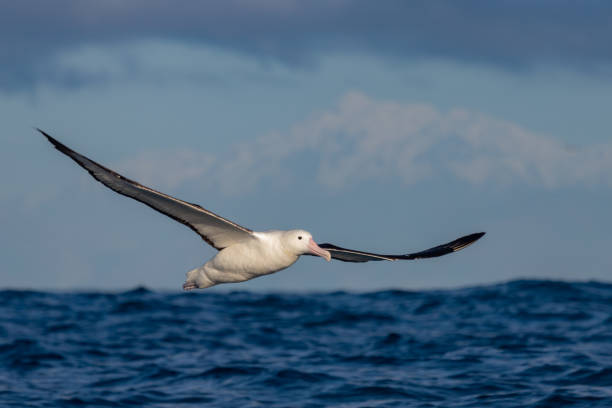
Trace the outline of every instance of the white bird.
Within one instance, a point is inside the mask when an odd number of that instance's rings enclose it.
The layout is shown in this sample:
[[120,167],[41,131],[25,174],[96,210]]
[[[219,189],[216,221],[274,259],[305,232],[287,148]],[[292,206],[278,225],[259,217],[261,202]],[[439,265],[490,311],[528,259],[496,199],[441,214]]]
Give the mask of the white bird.
[[142,185],[107,168],[72,150],[41,130],[37,129],[61,152],[65,154],[86,170],[98,181],[118,193],[137,200],[187,226],[201,236],[203,240],[220,251],[202,266],[186,273],[187,279],[183,286],[185,290],[210,287],[222,283],[241,282],[282,270],[294,264],[301,255],[312,255],[322,257],[328,261],[332,258],[348,262],[361,262],[387,260],[409,260],[441,256],[465,248],[483,236],[484,232],[471,234],[421,252],[399,255],[385,255],[347,249],[327,243],[319,246],[313,239],[310,233],[302,229],[284,231],[274,230],[262,232],[257,232],[241,226],[197,205],[180,200]]

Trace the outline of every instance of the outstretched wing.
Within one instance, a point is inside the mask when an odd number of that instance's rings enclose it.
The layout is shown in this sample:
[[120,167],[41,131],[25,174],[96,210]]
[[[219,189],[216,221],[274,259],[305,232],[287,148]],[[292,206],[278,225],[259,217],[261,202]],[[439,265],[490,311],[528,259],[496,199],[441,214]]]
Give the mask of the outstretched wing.
[[485,231],[464,236],[448,243],[444,244],[422,251],[410,254],[396,255],[390,255],[378,254],[342,248],[332,244],[325,243],[318,246],[329,251],[332,258],[347,262],[359,262],[378,261],[385,260],[389,261],[402,260],[412,260],[416,259],[437,257],[458,251],[470,245],[485,235]]
[[68,156],[87,171],[97,180],[115,192],[139,201],[179,222],[183,223],[197,233],[209,244],[219,250],[233,244],[253,237],[251,230],[241,226],[197,205],[180,200],[142,185],[119,174],[97,163],[67,147],[40,129],[36,129],[41,133],[54,145],[56,149]]

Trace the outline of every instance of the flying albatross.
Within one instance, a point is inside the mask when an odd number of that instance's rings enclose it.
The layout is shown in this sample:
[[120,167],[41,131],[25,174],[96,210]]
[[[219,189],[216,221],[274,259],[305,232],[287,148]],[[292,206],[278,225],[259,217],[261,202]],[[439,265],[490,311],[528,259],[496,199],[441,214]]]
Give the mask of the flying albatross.
[[274,230],[262,232],[256,232],[239,225],[197,205],[183,201],[152,189],[127,178],[93,161],[69,148],[41,130],[37,129],[61,152],[69,157],[86,170],[97,180],[109,188],[118,193],[134,199],[184,224],[201,236],[203,240],[219,251],[216,255],[202,266],[187,272],[183,289],[188,290],[210,287],[222,283],[241,282],[282,270],[296,262],[301,255],[321,256],[329,262],[332,258],[347,262],[355,262],[409,260],[437,257],[463,249],[482,237],[486,233],[480,232],[464,236],[448,243],[415,253],[396,255],[379,254],[343,248],[329,243],[317,245],[309,232],[300,229],[284,231]]

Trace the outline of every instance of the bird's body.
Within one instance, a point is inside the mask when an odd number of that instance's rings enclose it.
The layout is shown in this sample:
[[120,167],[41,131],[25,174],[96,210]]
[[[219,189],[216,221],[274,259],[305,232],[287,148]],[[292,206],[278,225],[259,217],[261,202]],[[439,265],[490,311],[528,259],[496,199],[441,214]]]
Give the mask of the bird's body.
[[309,232],[300,229],[285,231],[273,230],[262,232],[256,232],[235,223],[197,205],[180,200],[142,185],[107,168],[72,150],[44,132],[39,130],[58,150],[68,156],[87,171],[97,180],[117,193],[133,198],[183,224],[195,231],[206,242],[220,251],[202,266],[188,272],[186,281],[182,288],[186,290],[208,287],[223,283],[241,282],[282,270],[294,264],[301,255],[321,256],[329,262],[332,258],[347,262],[361,262],[387,260],[407,260],[436,257],[460,250],[478,240],[485,233],[474,233],[424,251],[409,254],[393,255],[378,254],[348,249],[330,244],[317,245]]
[[[187,273],[187,282],[183,285],[184,289],[209,287],[221,283],[232,283],[245,281],[282,270],[292,265],[299,259],[299,255],[287,248],[283,243],[283,237],[287,232],[273,230],[264,232],[254,232],[252,238],[244,242],[239,242],[223,249],[201,267],[195,269]],[[307,234],[306,230],[301,232]]]

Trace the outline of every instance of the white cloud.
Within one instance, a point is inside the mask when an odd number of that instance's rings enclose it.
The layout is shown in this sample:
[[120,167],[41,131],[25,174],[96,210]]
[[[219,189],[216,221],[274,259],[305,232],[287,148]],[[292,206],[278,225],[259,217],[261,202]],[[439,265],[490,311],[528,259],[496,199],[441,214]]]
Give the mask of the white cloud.
[[136,180],[141,183],[152,187],[173,189],[186,182],[196,180],[200,180],[204,183],[210,184],[210,181],[207,182],[207,177],[213,167],[215,161],[214,157],[208,154],[194,151],[182,150],[159,152],[143,152],[132,158],[123,161],[113,166],[121,173]]
[[551,137],[526,130],[513,123],[461,109],[441,112],[431,105],[401,103],[375,100],[354,91],[345,95],[335,109],[321,113],[296,125],[287,132],[269,134],[238,146],[231,152],[217,159],[207,154],[184,151],[170,153],[146,153],[128,162],[122,168],[139,180],[161,186],[174,187],[188,180],[206,179],[206,186],[230,195],[250,190],[264,181],[283,184],[301,177],[293,162],[310,161],[320,183],[331,189],[371,181],[388,181],[409,184],[436,177],[453,177],[472,184],[494,183],[503,184],[520,183],[550,188],[581,184],[612,184],[612,143],[571,148]]

